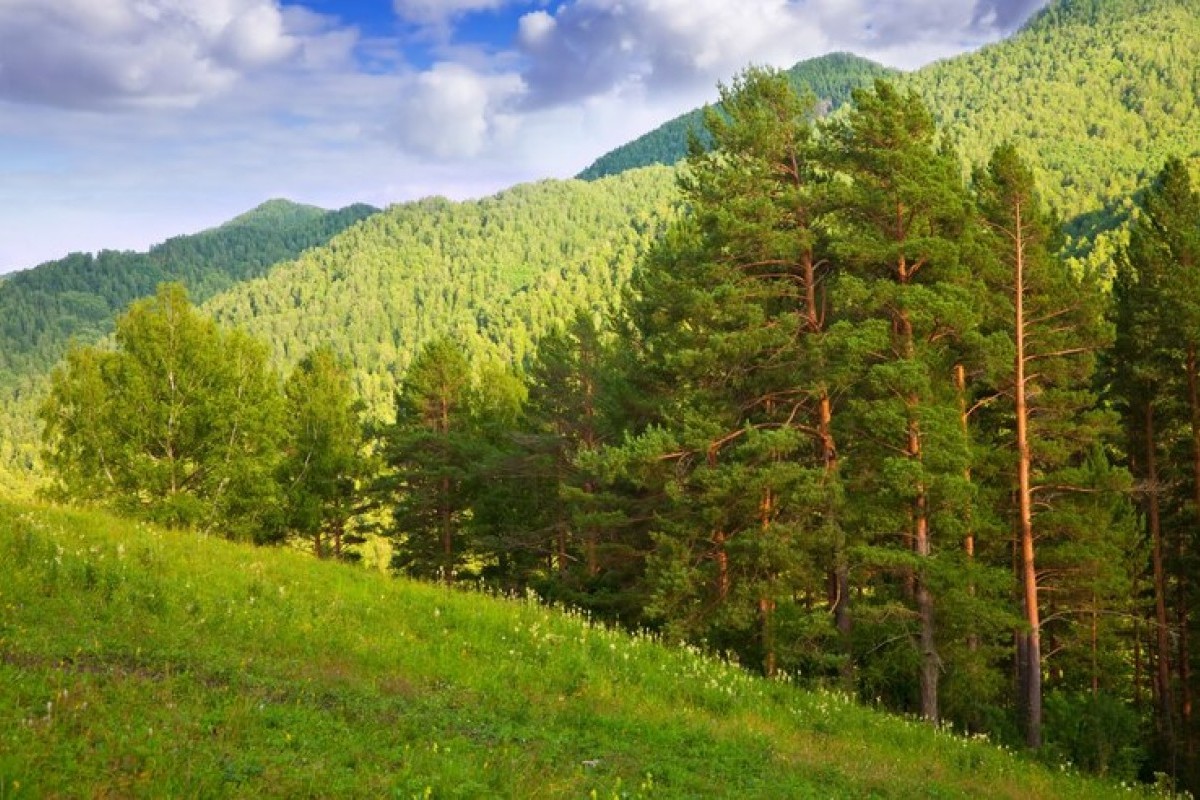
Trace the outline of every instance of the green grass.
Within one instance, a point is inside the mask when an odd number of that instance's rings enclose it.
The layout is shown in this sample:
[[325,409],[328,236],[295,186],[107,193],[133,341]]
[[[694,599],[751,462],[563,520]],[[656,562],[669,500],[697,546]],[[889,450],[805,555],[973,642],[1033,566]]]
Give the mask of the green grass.
[[257,549],[90,513],[0,503],[0,797],[598,797],[1126,797],[1122,788],[1046,769],[1013,753],[855,705],[845,698],[760,679],[699,654],[606,629],[530,601],[504,600],[387,578],[369,571],[315,561],[297,552]]

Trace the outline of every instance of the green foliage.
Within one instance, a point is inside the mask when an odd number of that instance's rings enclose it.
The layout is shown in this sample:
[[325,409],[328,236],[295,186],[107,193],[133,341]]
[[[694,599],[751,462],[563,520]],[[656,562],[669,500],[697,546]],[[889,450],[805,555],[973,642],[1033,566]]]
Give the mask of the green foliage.
[[262,275],[272,266],[322,244],[341,231],[378,211],[362,204],[331,212],[275,199],[215,229],[193,235],[175,237],[142,253],[103,251],[95,255],[77,253],[10,276],[0,286],[0,389],[10,391],[22,378],[49,369],[65,352],[71,338],[90,344],[112,331],[116,315],[135,299],[153,294],[159,283],[177,281],[186,285],[197,303],[244,281]]
[[55,494],[71,499],[94,500],[168,524],[225,529],[231,536],[263,538],[276,507],[274,474],[283,412],[277,376],[268,366],[265,347],[238,331],[224,331],[192,308],[180,284],[163,284],[154,298],[136,302],[117,321],[115,352],[83,347],[72,350],[65,365],[53,372],[50,392],[41,410],[47,459],[56,476]]
[[843,695],[802,691],[783,681],[766,681],[702,655],[606,629],[534,603],[495,599],[377,575],[283,549],[269,551],[89,513],[0,504],[0,751],[0,793],[7,797],[77,796],[442,797],[902,797],[927,796],[1096,798],[1140,796],[1120,786],[1040,766],[1009,751],[855,705]]
[[11,472],[13,484],[28,483],[30,473],[36,470],[37,408],[46,393],[46,374],[66,354],[70,341],[93,345],[112,332],[115,318],[135,299],[152,295],[161,282],[178,281],[187,286],[193,299],[199,302],[268,271],[275,264],[295,257],[305,250],[322,245],[338,233],[375,213],[376,209],[361,204],[330,212],[281,200],[273,200],[217,228],[194,235],[175,237],[142,253],[104,251],[94,255],[74,254],[7,277],[0,285],[0,473]]
[[328,346],[322,346],[305,357],[291,374],[284,387],[285,413],[284,455],[279,467],[279,478],[284,497],[284,524],[290,532],[312,540],[316,556],[347,557],[345,545],[361,543],[361,537],[348,537],[346,529],[360,502],[361,486],[368,478],[369,461],[364,454],[364,438],[359,414],[361,405],[355,399],[348,371]]
[[[1067,220],[1077,220],[1070,233],[1091,241],[1099,229],[1108,229],[1128,215],[1129,197],[1143,185],[1168,155],[1179,154],[1192,160],[1200,155],[1194,133],[1200,120],[1195,98],[1200,92],[1200,14],[1194,0],[1147,2],[1140,0],[1060,0],[1049,5],[1015,35],[1002,42],[922,69],[902,81],[920,92],[971,168],[985,166],[997,146],[1006,141],[1019,141],[1051,208]],[[1102,212],[1103,222],[1080,216]]]
[[435,198],[394,207],[289,264],[213,300],[207,307],[220,322],[239,327],[271,343],[276,362],[290,368],[316,340],[327,340],[351,363],[356,390],[372,419],[392,419],[395,385],[426,342],[444,335],[454,338],[474,370],[489,362],[520,366],[532,356],[538,336],[583,308],[606,310],[615,307],[635,262],[674,211],[671,171],[657,168],[594,183],[549,181],[517,187],[485,200],[457,203]]

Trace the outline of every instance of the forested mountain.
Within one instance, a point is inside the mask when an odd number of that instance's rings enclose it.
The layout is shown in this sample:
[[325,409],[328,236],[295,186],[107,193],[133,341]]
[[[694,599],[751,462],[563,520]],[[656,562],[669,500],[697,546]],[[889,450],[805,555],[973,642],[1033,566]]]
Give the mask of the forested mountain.
[[479,201],[456,203],[437,198],[396,206],[267,275],[214,298],[206,307],[220,322],[242,328],[272,344],[278,364],[291,367],[319,342],[328,343],[354,366],[358,391],[374,416],[389,416],[396,382],[421,346],[438,335],[453,335],[469,345],[471,360],[522,363],[542,333],[584,307],[601,314],[614,308],[639,257],[660,232],[675,204],[673,171],[656,167],[592,183],[552,181],[523,185]]
[[[897,78],[900,86],[916,88],[953,140],[967,163],[974,168],[984,164],[996,146],[1009,139],[1021,141],[1030,156],[1051,206],[1066,219],[1075,221],[1072,231],[1085,235],[1113,224],[1113,211],[1122,216],[1130,195],[1151,178],[1170,154],[1200,159],[1200,4],[1194,0],[1060,0],[1038,14],[1013,37],[975,52],[943,61]],[[699,127],[699,109],[677,119],[600,159],[580,175],[589,177],[652,163],[677,163],[686,152],[687,130]],[[846,70],[844,87],[874,78],[868,62],[850,58],[800,63],[792,70],[795,77],[816,66]]]
[[[703,109],[695,109],[671,120],[652,131],[603,155],[577,176],[582,179],[591,180],[654,164],[673,165],[686,156],[689,132],[699,136],[702,141],[709,141],[703,122]],[[828,113],[849,103],[852,89],[870,84],[876,78],[898,76],[898,72],[849,53],[833,53],[797,63],[787,73],[792,85],[800,91],[809,90],[819,100],[821,111]]]
[[271,265],[294,258],[305,250],[324,243],[341,231],[378,210],[360,203],[337,211],[328,211],[276,198],[216,228],[192,235],[174,237],[142,253],[105,250],[97,254],[77,253],[10,276],[0,286],[0,389],[10,388],[22,377],[45,371],[62,356],[70,337],[91,342],[110,332],[116,314],[135,299],[151,294],[160,282],[181,281],[187,284],[194,298],[203,300],[238,283],[263,274]]

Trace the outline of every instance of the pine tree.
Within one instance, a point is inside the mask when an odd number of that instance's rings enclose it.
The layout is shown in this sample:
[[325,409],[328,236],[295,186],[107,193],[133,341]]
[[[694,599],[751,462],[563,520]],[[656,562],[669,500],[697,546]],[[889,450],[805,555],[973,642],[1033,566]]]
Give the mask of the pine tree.
[[430,341],[412,362],[397,394],[395,425],[385,432],[384,457],[395,474],[391,489],[395,497],[393,567],[412,574],[452,583],[471,553],[463,536],[471,501],[471,467],[477,440],[473,428],[471,400],[473,385],[471,370],[460,345],[448,336]]
[[[832,130],[838,165],[847,176],[837,208],[839,238],[834,249],[850,270],[839,286],[855,299],[853,311],[862,338],[876,342],[875,355],[853,405],[853,432],[842,438],[855,444],[850,457],[858,463],[852,480],[859,496],[870,500],[859,505],[859,524],[883,533],[869,550],[878,570],[900,577],[901,602],[915,605],[919,713],[928,720],[939,718],[938,682],[941,669],[933,583],[939,581],[935,542],[961,540],[963,509],[970,490],[966,480],[967,452],[952,374],[959,359],[955,349],[979,327],[978,292],[960,258],[958,243],[966,226],[968,202],[955,155],[939,143],[931,115],[914,93],[904,95],[882,80],[870,91],[856,91],[854,110]],[[913,555],[908,559],[895,553],[899,543]]]
[[[1100,409],[1093,389],[1096,355],[1109,339],[1102,292],[1093,276],[1074,276],[1056,255],[1057,225],[1042,208],[1033,175],[1012,145],[999,147],[978,183],[981,213],[990,233],[994,253],[1002,268],[992,286],[998,296],[993,307],[1005,309],[1008,319],[1000,325],[1012,341],[1011,365],[991,377],[1005,401],[997,409],[1007,418],[993,434],[995,447],[1009,454],[1014,497],[1015,570],[1019,578],[1025,626],[1018,634],[1017,651],[1027,745],[1033,749],[1042,746],[1043,675],[1045,671],[1045,636],[1049,630],[1061,643],[1074,635],[1079,624],[1095,623],[1101,610],[1112,610],[1114,579],[1103,562],[1088,553],[1119,552],[1125,515],[1117,495],[1123,490],[1124,479],[1098,450],[1112,430],[1113,416]],[[1048,608],[1060,623],[1047,629],[1046,590],[1054,597]],[[1129,585],[1117,578],[1121,593]]]
[[1200,193],[1193,189],[1186,164],[1171,158],[1142,197],[1140,213],[1131,228],[1129,244],[1115,288],[1118,332],[1114,355],[1114,390],[1125,418],[1130,459],[1140,479],[1149,539],[1154,600],[1156,726],[1161,746],[1161,762],[1171,774],[1178,775],[1181,756],[1189,766],[1195,762],[1195,733],[1192,720],[1190,581],[1196,519],[1200,511],[1200,396],[1197,360],[1200,347],[1200,307],[1195,298],[1195,284],[1200,263]]

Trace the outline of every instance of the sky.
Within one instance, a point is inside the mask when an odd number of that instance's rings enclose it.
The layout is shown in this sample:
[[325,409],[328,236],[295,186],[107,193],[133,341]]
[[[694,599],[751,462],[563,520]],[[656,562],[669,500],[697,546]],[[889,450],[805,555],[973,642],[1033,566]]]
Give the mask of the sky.
[[750,64],[784,67],[832,51],[848,51],[907,70],[998,40],[1018,27],[1044,0],[398,0],[0,0],[0,274],[80,251],[145,248],[171,236],[215,226],[275,196],[334,209],[357,201],[382,206],[432,195],[461,199],[491,194],[517,182],[573,176],[603,153],[716,96],[716,84]]

